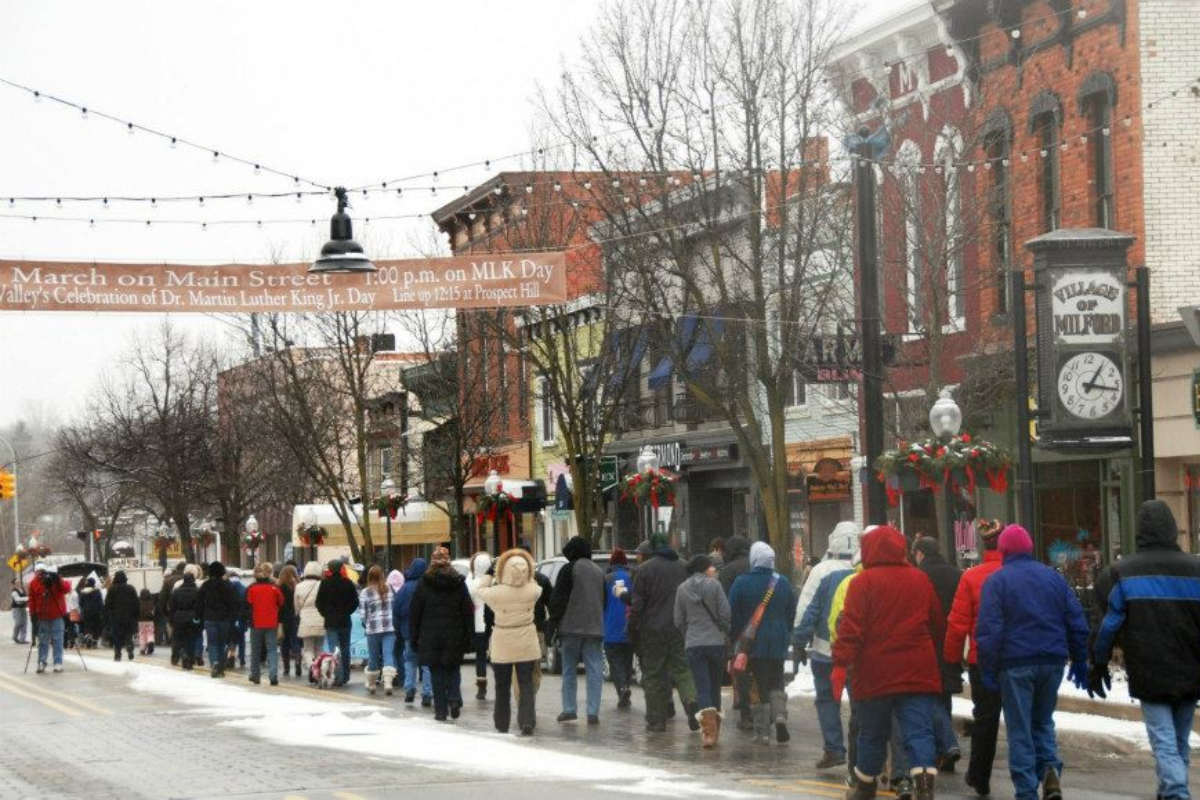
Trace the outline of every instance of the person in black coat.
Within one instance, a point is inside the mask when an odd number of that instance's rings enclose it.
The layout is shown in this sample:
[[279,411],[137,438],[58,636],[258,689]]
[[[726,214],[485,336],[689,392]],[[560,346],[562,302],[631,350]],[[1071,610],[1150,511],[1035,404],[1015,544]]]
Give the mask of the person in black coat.
[[[950,663],[943,660],[939,649],[939,664],[942,683],[942,706],[934,720],[934,730],[938,753],[937,765],[940,771],[953,772],[957,762],[962,756],[952,725],[952,695],[963,692],[962,663]],[[944,618],[948,618],[962,575],[962,570],[949,563],[943,555],[938,540],[932,537],[921,537],[913,545],[913,558],[919,568],[930,580],[941,605]]]
[[749,553],[750,549],[750,542],[746,537],[734,535],[725,542],[725,555],[724,565],[718,570],[718,579],[728,597],[734,581],[742,575],[750,571]]
[[217,678],[224,675],[226,653],[232,626],[241,613],[242,601],[236,589],[226,578],[226,569],[220,561],[214,561],[209,565],[208,578],[199,589],[197,600],[197,617],[203,621],[212,677]]
[[430,567],[413,594],[410,613],[411,639],[421,665],[429,667],[430,671],[436,720],[445,722],[448,716],[458,718],[462,705],[460,669],[465,651],[472,649],[474,630],[474,608],[463,577],[451,565],[448,550],[439,546],[432,556]]
[[167,602],[167,617],[172,627],[171,651],[171,664],[176,665],[181,663],[184,670],[192,670],[194,662],[195,648],[195,641],[199,631],[199,592],[194,574],[187,572],[172,590]]
[[130,660],[134,659],[133,635],[136,630],[141,609],[139,597],[136,589],[128,583],[127,575],[122,571],[118,571],[113,575],[112,584],[105,599],[104,606],[109,620],[111,641],[114,649],[114,660],[120,662],[122,649],[126,650]]
[[343,686],[349,682],[350,670],[350,640],[352,625],[352,616],[359,606],[359,595],[357,587],[345,574],[344,564],[336,559],[328,563],[328,572],[322,580],[316,596],[316,608],[324,620],[326,631],[326,649],[332,653],[336,647],[340,652],[337,677],[333,686]]

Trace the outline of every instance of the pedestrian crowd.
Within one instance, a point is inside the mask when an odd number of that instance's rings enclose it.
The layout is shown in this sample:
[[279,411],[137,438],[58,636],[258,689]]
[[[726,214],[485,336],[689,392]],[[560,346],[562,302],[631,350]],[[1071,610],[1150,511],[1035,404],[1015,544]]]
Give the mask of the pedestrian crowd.
[[1034,559],[1031,535],[1021,526],[978,520],[981,563],[963,571],[948,561],[935,538],[908,541],[896,528],[841,522],[831,534],[825,558],[811,565],[799,593],[777,569],[771,546],[736,536],[686,560],[658,533],[629,554],[614,548],[604,569],[583,536],[568,540],[553,585],[524,549],[475,554],[461,575],[443,546],[401,571],[371,566],[356,584],[344,562],[257,566],[249,587],[221,563],[181,565],[166,577],[159,596],[137,591],[119,571],[103,589],[88,579],[76,590],[48,564],[39,564],[29,587],[13,583],[14,642],[25,643],[29,618],[35,627],[39,673],[61,670],[68,625],[86,642],[107,636],[116,660],[154,653],[156,618],[168,621],[172,664],[189,671],[206,663],[213,679],[246,662],[245,643],[250,643],[248,680],[278,685],[281,673],[336,687],[349,684],[352,619],[358,613],[366,639],[365,689],[431,707],[436,721],[457,720],[463,708],[462,669],[466,654],[473,654],[477,700],[487,700],[491,665],[494,726],[502,733],[514,726],[522,737],[535,734],[542,661],[553,648],[562,667],[560,724],[579,721],[579,667],[583,668],[586,724],[600,725],[606,662],[619,713],[630,708],[634,682],[643,688],[646,732],[664,734],[680,710],[704,748],[718,747],[725,713],[723,686],[732,686],[732,723],[758,744],[789,742],[788,663],[811,670],[822,751],[816,770],[845,770],[848,798],[873,798],[885,785],[899,798],[933,798],[938,773],[954,772],[963,755],[952,720],[952,697],[969,687],[973,711],[965,783],[980,796],[989,796],[1001,718],[1005,723],[1009,772],[1018,800],[1062,798],[1063,763],[1058,754],[1054,718],[1063,677],[1100,699],[1112,688],[1110,665],[1120,650],[1132,697],[1140,701],[1156,764],[1158,798],[1188,798],[1189,737],[1200,690],[1200,558],[1180,551],[1175,520],[1164,502],[1147,501],[1139,512],[1136,553],[1115,561],[1098,580],[1094,626],[1060,573]]

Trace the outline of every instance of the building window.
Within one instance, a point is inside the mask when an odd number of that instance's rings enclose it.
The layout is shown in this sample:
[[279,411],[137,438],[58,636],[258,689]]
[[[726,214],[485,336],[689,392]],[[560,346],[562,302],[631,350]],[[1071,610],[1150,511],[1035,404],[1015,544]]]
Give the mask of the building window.
[[965,323],[964,265],[963,252],[961,182],[956,164],[963,150],[963,143],[960,135],[952,128],[946,127],[941,134],[936,160],[943,168],[944,180],[942,248],[939,255],[943,266],[944,274],[941,286],[945,295],[945,301],[938,308],[945,320],[944,325],[945,330],[963,330]]
[[537,389],[537,398],[539,406],[538,417],[542,445],[553,445],[556,440],[556,422],[553,398],[550,391],[549,380],[544,376],[538,378]]
[[1108,93],[1098,92],[1087,96],[1084,101],[1085,118],[1088,130],[1087,137],[1091,210],[1091,220],[1096,227],[1111,229],[1114,225],[1114,204],[1111,143],[1111,129],[1112,107]]
[[989,135],[985,143],[986,156],[991,166],[991,182],[988,199],[988,212],[991,223],[991,243],[997,300],[996,313],[1005,316],[1009,311],[1009,284],[1008,273],[1011,261],[1012,211],[1010,193],[1010,161],[1011,155],[1010,132],[1007,127]]
[[1057,116],[1051,111],[1046,111],[1034,117],[1032,124],[1039,149],[1038,195],[1040,210],[1041,227],[1045,233],[1060,228],[1061,218],[1059,179],[1059,137]]
[[794,370],[791,376],[791,380],[786,387],[785,405],[788,407],[803,407],[807,405],[807,384],[800,370]]
[[895,170],[899,185],[900,202],[903,215],[905,236],[904,247],[904,262],[906,278],[906,295],[909,332],[917,332],[926,328],[928,282],[926,274],[926,260],[922,252],[924,244],[921,227],[920,189],[917,177],[921,161],[920,148],[909,139],[899,147]]
[[393,475],[393,449],[389,446],[379,448],[379,482]]

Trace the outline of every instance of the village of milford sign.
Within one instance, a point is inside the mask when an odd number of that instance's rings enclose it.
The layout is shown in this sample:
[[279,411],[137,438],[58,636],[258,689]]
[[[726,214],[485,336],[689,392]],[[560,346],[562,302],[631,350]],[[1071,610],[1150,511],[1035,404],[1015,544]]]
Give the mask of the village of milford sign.
[[1053,447],[1130,445],[1132,420],[1129,393],[1128,271],[1124,256],[1131,238],[1109,231],[1086,229],[1056,231],[1029,243],[1035,254],[1039,406],[1050,413],[1039,421],[1039,445]]
[[273,265],[228,264],[219,266],[70,262],[0,261],[0,310],[41,311],[187,312],[332,312],[440,308],[477,308],[545,305],[566,301],[565,253],[552,252],[532,254],[486,254],[441,258],[378,261],[376,272],[355,274],[310,274],[308,262]]

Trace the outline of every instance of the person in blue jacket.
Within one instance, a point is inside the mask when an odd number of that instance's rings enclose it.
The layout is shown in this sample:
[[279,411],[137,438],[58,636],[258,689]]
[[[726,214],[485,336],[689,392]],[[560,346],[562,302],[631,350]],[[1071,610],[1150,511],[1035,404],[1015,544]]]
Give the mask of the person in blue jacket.
[[633,664],[633,648],[627,635],[628,605],[621,597],[629,597],[628,591],[632,586],[632,579],[628,564],[628,558],[624,550],[618,547],[613,550],[610,557],[610,565],[605,578],[605,602],[603,622],[604,650],[609,666],[613,684],[618,696],[618,709],[628,709],[630,705]]
[[1053,716],[1067,660],[1071,659],[1070,677],[1081,690],[1088,685],[1087,646],[1089,628],[1080,604],[1060,573],[1032,559],[1033,543],[1026,529],[1010,524],[1001,534],[998,546],[1004,565],[984,583],[976,632],[979,668],[985,685],[1000,691],[1009,747],[1009,768],[1017,800],[1036,800],[1040,782],[1043,800],[1062,798],[1060,779],[1063,764],[1058,758]]
[[[777,742],[787,742],[790,738],[787,723],[786,695],[784,691],[784,665],[792,635],[797,601],[790,580],[774,571],[775,553],[766,542],[755,542],[750,549],[750,571],[735,580],[730,590],[731,620],[731,636],[736,638],[735,654],[742,651],[748,654],[748,671],[751,677],[749,702],[757,741],[769,742],[770,725],[774,722]],[[749,630],[758,608],[765,601],[765,608],[756,629]]]
[[427,560],[419,557],[413,559],[404,575],[404,584],[393,598],[393,628],[397,636],[403,640],[403,663],[405,703],[414,703],[419,679],[421,686],[422,706],[427,707],[432,706],[432,686],[429,668],[420,666],[417,653],[412,644],[410,611],[412,598],[427,569]]

